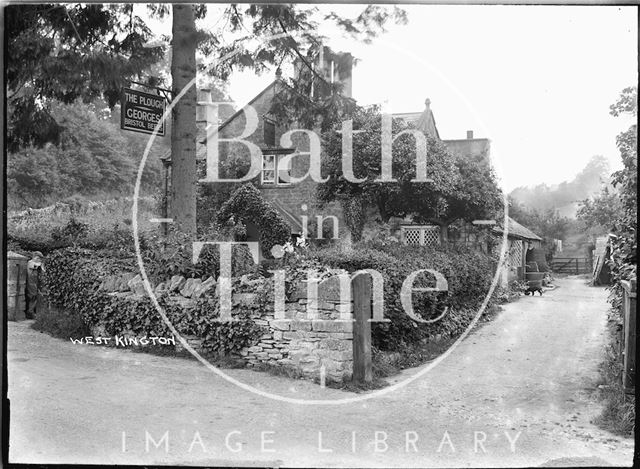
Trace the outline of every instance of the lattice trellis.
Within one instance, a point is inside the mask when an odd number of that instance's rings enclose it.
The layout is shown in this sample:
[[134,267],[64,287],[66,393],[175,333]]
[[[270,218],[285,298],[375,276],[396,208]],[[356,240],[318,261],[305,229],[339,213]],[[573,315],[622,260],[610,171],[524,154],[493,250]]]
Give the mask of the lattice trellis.
[[511,240],[510,244],[508,256],[508,265],[511,267],[517,267],[521,266],[522,260],[523,246],[521,240]]
[[424,227],[422,232],[423,238],[423,245],[431,246],[439,244],[440,238],[440,228],[437,226]]
[[422,226],[402,227],[403,240],[405,244],[412,245],[432,246],[440,243],[440,227],[433,225],[429,225],[427,226]]
[[420,245],[421,243],[421,230],[419,229],[405,229],[404,232],[404,240],[406,244],[411,245]]

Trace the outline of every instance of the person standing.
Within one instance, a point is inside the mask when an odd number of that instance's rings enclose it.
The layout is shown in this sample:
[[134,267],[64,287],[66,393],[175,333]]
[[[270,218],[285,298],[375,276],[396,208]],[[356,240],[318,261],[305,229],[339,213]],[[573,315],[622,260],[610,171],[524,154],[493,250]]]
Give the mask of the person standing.
[[44,273],[43,256],[41,252],[37,251],[27,263],[27,304],[26,319],[34,319],[37,312],[37,306],[42,286],[42,274]]

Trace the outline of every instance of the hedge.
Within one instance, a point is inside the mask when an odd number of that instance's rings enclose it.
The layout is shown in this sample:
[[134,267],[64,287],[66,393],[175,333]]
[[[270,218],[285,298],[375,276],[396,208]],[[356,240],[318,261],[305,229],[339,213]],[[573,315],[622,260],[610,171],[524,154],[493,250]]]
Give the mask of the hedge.
[[[452,337],[462,332],[470,323],[488,291],[495,271],[495,265],[492,259],[480,253],[467,249],[442,250],[401,245],[385,246],[362,242],[355,249],[343,250],[334,247],[310,252],[310,256],[321,263],[352,272],[363,269],[374,269],[381,273],[384,279],[384,314],[389,323],[373,323],[372,334],[373,345],[381,350],[402,351],[404,347],[434,336]],[[439,321],[429,324],[417,323],[406,314],[400,300],[401,287],[408,275],[417,269],[433,269],[443,274],[448,283],[449,293],[423,292],[414,292],[412,296],[415,313],[427,320],[436,317],[448,307],[448,313]],[[414,283],[414,287],[434,287],[435,281],[432,276],[424,275]]]
[[[99,289],[101,282],[106,276],[134,270],[132,258],[117,259],[108,253],[101,253],[83,249],[68,248],[54,252],[46,258],[45,288],[49,300],[53,306],[80,315],[88,327],[103,326],[108,335],[167,336],[171,333],[149,297],[117,297]],[[216,321],[219,315],[217,295],[210,293],[204,295],[192,306],[182,306],[166,296],[159,296],[158,300],[174,327],[182,334],[203,338],[203,348],[207,351],[222,354],[235,353],[249,345],[262,334],[262,330],[243,314],[234,323],[221,323]]]

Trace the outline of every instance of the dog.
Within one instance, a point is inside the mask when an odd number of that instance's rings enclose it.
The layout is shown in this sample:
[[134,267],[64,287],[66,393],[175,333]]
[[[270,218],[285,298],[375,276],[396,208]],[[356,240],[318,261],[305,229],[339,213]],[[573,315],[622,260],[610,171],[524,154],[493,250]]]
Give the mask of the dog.
[[534,296],[536,291],[542,296],[543,291],[542,286],[535,286],[533,287],[528,287],[527,290],[524,291],[524,294],[527,295],[532,294],[530,295]]

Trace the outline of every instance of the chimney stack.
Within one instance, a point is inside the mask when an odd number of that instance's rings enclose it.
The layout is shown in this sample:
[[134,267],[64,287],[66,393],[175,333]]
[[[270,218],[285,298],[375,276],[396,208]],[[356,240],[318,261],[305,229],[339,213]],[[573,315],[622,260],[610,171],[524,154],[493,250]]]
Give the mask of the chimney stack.
[[[315,58],[309,60],[310,64],[314,67],[314,72],[308,71],[308,66],[298,59],[294,60],[294,76],[296,80],[306,75],[313,81],[312,92],[312,97],[320,98],[326,97],[328,88],[333,83],[340,83],[342,86],[341,94],[346,97],[352,98],[352,79],[353,57],[350,53],[334,52],[327,46],[321,46]],[[315,76],[316,74],[322,77],[329,86],[318,81]]]
[[211,93],[211,89],[198,89],[197,92],[196,120],[197,124],[201,122],[206,124],[207,116],[206,112],[206,107],[205,103],[209,103],[212,102]]
[[467,139],[472,139],[474,138],[474,134],[473,130],[467,130]]

